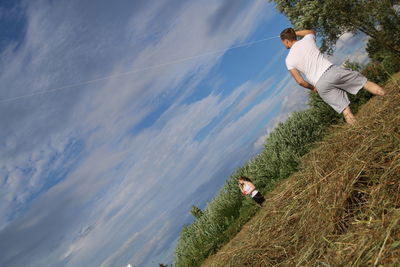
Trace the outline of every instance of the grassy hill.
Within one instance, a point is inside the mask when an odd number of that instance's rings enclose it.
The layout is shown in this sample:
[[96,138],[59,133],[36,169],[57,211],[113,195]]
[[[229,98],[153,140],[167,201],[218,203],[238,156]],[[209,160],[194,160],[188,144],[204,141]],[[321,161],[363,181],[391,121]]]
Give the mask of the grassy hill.
[[357,126],[351,127],[344,125],[334,127],[329,135],[314,149],[303,158],[298,172],[282,182],[266,196],[267,202],[231,241],[204,262],[202,266],[381,266],[400,266],[400,74],[396,76],[386,87],[387,93],[386,97],[374,97],[360,109],[357,115],[359,122]]

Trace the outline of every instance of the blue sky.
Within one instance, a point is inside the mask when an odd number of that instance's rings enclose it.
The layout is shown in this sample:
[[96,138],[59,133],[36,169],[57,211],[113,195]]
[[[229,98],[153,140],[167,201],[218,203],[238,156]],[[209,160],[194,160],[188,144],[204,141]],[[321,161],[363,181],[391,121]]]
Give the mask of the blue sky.
[[[296,110],[306,108],[307,91],[294,84],[284,65],[285,50],[277,38],[233,49],[227,49],[277,35],[291,24],[266,1],[240,1],[236,0],[200,1],[165,0],[155,1],[41,1],[10,1],[0,3],[0,199],[0,266],[126,266],[127,262],[135,266],[149,266],[171,262],[174,246],[182,226],[192,220],[189,210],[192,205],[203,207],[218,191],[232,172],[262,149],[264,138],[273,127]],[[347,57],[364,63],[367,59],[363,46],[367,38],[346,34],[339,40],[333,62],[341,64]]]

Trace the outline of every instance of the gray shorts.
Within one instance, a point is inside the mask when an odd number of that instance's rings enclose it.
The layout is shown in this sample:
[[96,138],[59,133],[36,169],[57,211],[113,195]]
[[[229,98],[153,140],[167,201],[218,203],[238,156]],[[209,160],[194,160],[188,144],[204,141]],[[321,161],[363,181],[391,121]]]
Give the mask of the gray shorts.
[[334,109],[337,113],[342,113],[345,108],[349,106],[350,102],[346,92],[350,93],[354,95],[364,86],[368,79],[358,72],[347,69],[337,66],[333,65],[324,73],[317,82],[315,86],[321,98]]

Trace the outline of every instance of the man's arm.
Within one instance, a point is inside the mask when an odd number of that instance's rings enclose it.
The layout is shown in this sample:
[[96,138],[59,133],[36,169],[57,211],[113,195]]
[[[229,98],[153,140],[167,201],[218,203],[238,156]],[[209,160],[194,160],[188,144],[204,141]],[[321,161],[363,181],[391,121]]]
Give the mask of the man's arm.
[[289,71],[293,77],[299,85],[305,88],[307,88],[313,91],[313,92],[317,92],[316,88],[312,85],[306,81],[304,80],[302,76],[298,70],[294,68],[295,69],[290,69]]
[[311,34],[315,35],[315,31],[313,30],[300,30],[295,32],[296,34],[296,36],[300,36],[302,37],[306,35]]

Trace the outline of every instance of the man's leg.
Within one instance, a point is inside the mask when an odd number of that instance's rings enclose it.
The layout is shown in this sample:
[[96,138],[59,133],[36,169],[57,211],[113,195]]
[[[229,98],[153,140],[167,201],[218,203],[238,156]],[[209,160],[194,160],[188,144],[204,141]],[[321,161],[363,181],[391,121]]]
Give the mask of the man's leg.
[[375,95],[383,96],[385,95],[385,91],[380,86],[375,83],[369,81],[368,80],[364,86],[364,89]]
[[357,122],[349,106],[347,107],[342,111],[344,112],[342,112],[346,122],[351,125],[353,125]]

